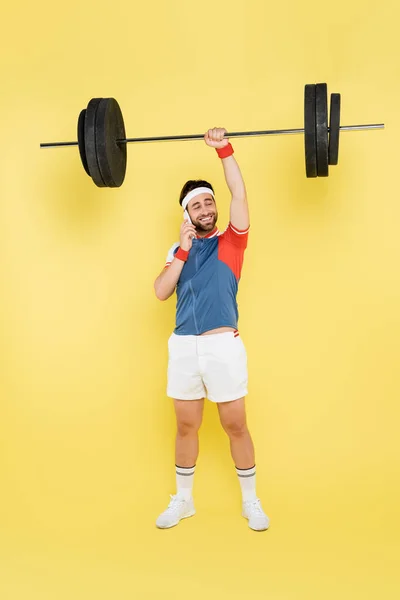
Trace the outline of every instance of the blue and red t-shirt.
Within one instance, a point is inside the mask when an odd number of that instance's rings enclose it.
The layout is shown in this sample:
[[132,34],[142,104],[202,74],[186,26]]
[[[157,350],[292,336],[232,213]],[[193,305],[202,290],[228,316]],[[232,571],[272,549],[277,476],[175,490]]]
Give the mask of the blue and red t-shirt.
[[[229,223],[225,231],[221,233],[217,227],[203,238],[197,237],[192,240],[192,246],[187,260],[183,267],[176,289],[177,297],[175,335],[199,335],[209,330],[225,326],[238,329],[238,309],[236,297],[244,258],[244,252],[247,246],[249,227],[245,230],[239,230]],[[179,248],[179,241],[171,247],[167,255],[165,267],[169,266]]]

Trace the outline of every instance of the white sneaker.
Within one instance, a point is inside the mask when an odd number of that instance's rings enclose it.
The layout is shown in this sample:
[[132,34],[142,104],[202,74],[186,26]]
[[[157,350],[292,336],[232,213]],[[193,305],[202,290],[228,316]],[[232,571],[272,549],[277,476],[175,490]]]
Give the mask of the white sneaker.
[[156,526],[163,529],[172,527],[178,524],[181,519],[193,516],[195,513],[194,503],[192,498],[188,501],[177,495],[171,495],[171,500],[167,508],[158,518],[156,522]]
[[268,529],[269,525],[269,519],[262,509],[260,500],[257,498],[256,500],[244,502],[243,505],[242,516],[249,520],[248,524],[251,529],[258,531],[262,531]]

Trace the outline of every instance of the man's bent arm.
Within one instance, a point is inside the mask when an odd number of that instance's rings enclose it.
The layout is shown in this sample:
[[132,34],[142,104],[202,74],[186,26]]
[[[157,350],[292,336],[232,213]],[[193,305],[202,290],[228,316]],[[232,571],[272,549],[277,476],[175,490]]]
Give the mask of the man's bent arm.
[[155,279],[154,286],[156,297],[160,300],[167,300],[174,292],[185,262],[175,257],[169,266],[164,268],[160,275]]

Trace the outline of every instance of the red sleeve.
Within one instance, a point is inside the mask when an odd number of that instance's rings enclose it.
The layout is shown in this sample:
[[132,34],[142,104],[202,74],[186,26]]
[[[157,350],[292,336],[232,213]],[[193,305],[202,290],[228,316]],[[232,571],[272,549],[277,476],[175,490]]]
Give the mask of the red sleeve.
[[222,237],[228,242],[240,248],[245,249],[247,246],[248,239],[249,227],[244,230],[240,230],[236,228],[229,222],[228,226],[224,233],[219,237]]
[[230,222],[224,233],[219,236],[218,243],[218,259],[225,263],[233,272],[238,281],[240,277],[244,258],[244,252],[247,246],[249,227],[245,230],[239,230],[233,227]]

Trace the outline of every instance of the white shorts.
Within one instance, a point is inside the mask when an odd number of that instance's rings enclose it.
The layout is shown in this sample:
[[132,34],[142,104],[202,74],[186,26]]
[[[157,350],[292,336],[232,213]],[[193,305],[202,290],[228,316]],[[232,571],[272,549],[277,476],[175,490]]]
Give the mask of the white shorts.
[[191,335],[177,335],[173,332],[168,341],[168,373],[167,396],[179,400],[193,400],[206,398],[215,403],[232,401],[247,395],[248,391],[247,352],[238,332],[231,331],[201,336]]

